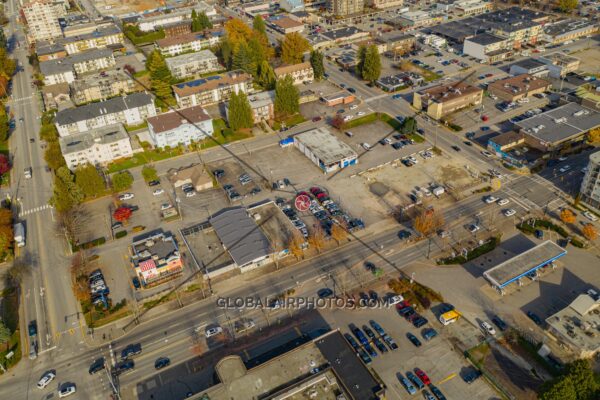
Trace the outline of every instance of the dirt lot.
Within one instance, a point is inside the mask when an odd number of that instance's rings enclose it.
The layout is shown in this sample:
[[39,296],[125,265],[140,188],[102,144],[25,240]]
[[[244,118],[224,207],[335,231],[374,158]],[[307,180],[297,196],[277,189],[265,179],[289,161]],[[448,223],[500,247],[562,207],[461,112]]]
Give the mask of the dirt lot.
[[164,5],[160,0],[128,0],[124,1],[112,0],[97,0],[96,5],[97,9],[101,12],[106,12],[117,15],[154,9]]

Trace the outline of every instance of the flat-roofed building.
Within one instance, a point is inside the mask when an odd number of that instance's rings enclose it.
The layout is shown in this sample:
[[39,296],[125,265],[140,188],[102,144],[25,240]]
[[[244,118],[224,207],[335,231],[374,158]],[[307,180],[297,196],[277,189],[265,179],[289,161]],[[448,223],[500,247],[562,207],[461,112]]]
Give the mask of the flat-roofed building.
[[489,84],[488,85],[487,90],[501,99],[508,102],[514,102],[527,97],[533,96],[534,94],[543,93],[549,90],[552,84],[549,81],[527,74],[519,75],[498,80]]
[[175,56],[183,53],[201,51],[199,50],[207,49],[219,43],[223,34],[222,31],[214,30],[216,31],[208,31],[204,33],[193,33],[161,39],[156,41],[156,46],[164,55]]
[[390,51],[397,55],[402,55],[415,49],[416,39],[413,35],[403,34],[401,35],[396,35],[389,37],[384,37],[383,41],[384,40],[387,44],[387,51]]
[[365,4],[370,7],[378,9],[395,8],[402,7],[404,3],[404,0],[366,0]]
[[542,57],[539,57],[537,60],[547,65],[550,77],[558,79],[564,77],[569,73],[574,72],[578,70],[580,66],[580,59],[570,55],[560,52],[556,52],[547,54]]
[[543,152],[557,154],[563,149],[567,147],[573,151],[586,145],[586,134],[593,129],[600,128],[600,112],[583,106],[576,103],[572,102],[537,115],[527,119],[517,122],[516,125],[526,137],[526,141],[528,145]]
[[110,17],[106,17],[102,19],[97,19],[92,22],[87,17],[80,19],[70,19],[70,18],[66,21],[67,25],[63,29],[63,33],[65,38],[75,37],[76,36],[85,35],[90,33],[101,27],[114,25],[114,21]]
[[396,19],[395,17],[396,24],[402,27],[417,28],[431,26],[439,23],[443,20],[442,16],[433,13],[428,11],[419,10],[415,11],[411,11],[400,14]]
[[83,76],[71,83],[71,96],[75,104],[79,105],[100,100],[105,100],[109,98],[134,92],[143,89],[131,77],[122,71],[112,70],[108,70],[97,74]]
[[192,33],[191,28],[191,20],[181,20],[183,21],[176,22],[163,26],[162,28],[165,33],[165,38],[169,38],[174,37],[186,35]]
[[482,14],[493,10],[494,5],[492,1],[472,0],[463,0],[455,3],[454,8],[455,12],[461,16],[472,16]]
[[587,206],[592,208],[596,213],[600,213],[600,151],[597,151],[590,155],[587,170],[582,181],[580,191],[581,201]]
[[105,101],[92,103],[83,106],[62,110],[56,113],[55,122],[59,135],[63,137],[74,134],[85,132],[113,124],[119,123],[132,126],[139,125],[149,117],[156,115],[156,110],[153,97],[146,93],[140,92],[121,97],[116,97]]
[[194,10],[198,13],[204,12],[209,17],[216,16],[217,14],[214,5],[210,5],[202,1],[197,1],[193,7],[185,7],[174,11],[171,9],[162,12],[143,14],[137,22],[141,31],[146,32],[150,32],[167,25],[191,19],[192,10]]
[[304,23],[288,17],[281,17],[283,18],[278,18],[270,22],[273,27],[278,31],[284,34],[292,33],[295,32],[299,33],[304,31]]
[[512,43],[507,39],[488,33],[483,33],[464,40],[463,53],[476,58],[481,61],[492,63],[503,59],[512,54]]
[[218,59],[210,50],[202,50],[198,52],[190,53],[168,58],[165,60],[169,69],[175,78],[180,79],[201,74],[205,74],[221,70],[224,68],[219,64]]
[[60,137],[59,142],[62,154],[69,169],[74,170],[79,166],[90,164],[96,166],[104,166],[113,161],[121,158],[130,157],[134,154],[129,137],[122,124],[113,124],[82,133],[73,134],[66,137]]
[[564,43],[568,41],[572,41],[584,37],[590,36],[598,32],[598,25],[588,19],[565,19],[552,23],[545,24],[543,28],[543,32],[540,36],[540,39],[552,45]]
[[77,54],[88,50],[104,48],[111,45],[124,43],[124,37],[123,33],[116,25],[112,24],[113,25],[104,25],[96,27],[94,31],[87,33],[57,40],[57,43],[63,45],[68,54]]
[[413,96],[413,106],[419,110],[425,110],[429,116],[435,119],[440,119],[460,109],[471,106],[476,106],[482,103],[483,95],[483,90],[477,87],[464,83],[459,82],[452,84],[435,86],[421,91],[415,92]]
[[[273,120],[275,116],[274,109],[275,91],[264,91],[249,95],[248,99],[253,115],[253,120],[255,124],[262,121],[266,121]],[[228,120],[229,118],[229,102],[226,106],[226,112]]]
[[370,37],[370,33],[359,29],[353,26],[349,26],[347,27],[343,27],[330,30],[320,33],[321,37],[325,38],[326,43],[325,46],[329,46],[335,44],[339,45],[341,44],[350,43]]
[[77,75],[94,72],[114,67],[116,64],[112,50],[106,49],[95,49],[67,56],[68,57],[41,62],[39,66],[41,73],[44,77],[44,84],[54,84],[63,82],[72,83]]
[[63,45],[54,42],[42,41],[37,41],[36,44],[36,54],[39,62],[58,59],[66,57],[68,55]]
[[60,109],[73,107],[74,105],[70,97],[70,88],[68,83],[65,82],[52,85],[45,85],[40,89],[42,96],[45,112],[53,109]]
[[340,140],[335,136],[325,127],[313,129],[294,136],[294,145],[299,150],[325,173],[332,172],[358,163],[358,154],[348,145]]
[[165,233],[160,229],[133,238],[131,262],[136,274],[139,278],[143,286],[154,286],[174,278],[181,275],[183,271],[183,263],[178,245],[175,239],[170,233]]
[[336,16],[344,16],[362,13],[364,8],[364,0],[327,0],[326,2],[327,8],[329,12]]
[[201,106],[194,106],[192,107],[179,109],[147,118],[148,130],[154,146],[163,149],[168,146],[174,148],[181,144],[188,146],[192,143],[203,140],[213,135],[214,131],[211,117],[208,114]]
[[64,2],[52,0],[35,0],[26,3],[22,6],[21,10],[28,26],[28,38],[30,42],[36,42],[42,40],[50,40],[62,36],[62,30],[59,22],[59,18],[65,15],[67,9]]
[[304,11],[305,6],[304,5],[304,0],[279,0],[280,8],[288,12],[289,13],[299,12]]
[[314,72],[310,62],[305,62],[297,64],[280,66],[274,69],[274,72],[277,79],[281,79],[287,76],[291,77],[295,85],[306,83],[312,83],[314,80]]
[[236,70],[222,74],[194,80],[178,84],[172,86],[178,105],[183,108],[191,106],[200,105],[204,106],[229,100],[232,92],[243,92],[249,94],[252,90],[252,76],[249,74],[240,70]]
[[542,62],[537,59],[531,58],[527,58],[518,61],[510,66],[509,74],[514,75],[527,74],[541,78],[549,76],[549,68],[548,64]]

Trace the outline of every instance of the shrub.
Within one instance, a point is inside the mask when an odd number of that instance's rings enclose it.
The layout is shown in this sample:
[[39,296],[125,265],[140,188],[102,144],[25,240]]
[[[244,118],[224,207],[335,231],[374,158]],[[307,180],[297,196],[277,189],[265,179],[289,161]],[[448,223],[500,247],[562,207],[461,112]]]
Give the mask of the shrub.
[[118,239],[126,236],[127,235],[127,231],[125,230],[121,230],[123,231],[119,231],[115,233],[115,238]]
[[91,241],[83,243],[78,245],[76,244],[72,244],[72,250],[74,253],[80,250],[81,249],[90,249],[94,247],[100,246],[106,242],[106,238],[105,237],[101,237]]

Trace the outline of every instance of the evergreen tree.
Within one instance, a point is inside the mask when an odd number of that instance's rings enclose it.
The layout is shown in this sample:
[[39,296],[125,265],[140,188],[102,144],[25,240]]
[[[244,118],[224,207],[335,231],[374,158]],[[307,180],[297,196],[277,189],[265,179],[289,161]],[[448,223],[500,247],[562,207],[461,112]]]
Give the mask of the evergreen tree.
[[257,15],[254,17],[253,24],[253,30],[260,34],[265,35],[267,34],[266,29],[266,25],[261,15]]
[[407,117],[409,118],[404,119],[401,129],[402,133],[406,135],[415,133],[417,128],[417,124],[416,120],[412,117]]
[[362,73],[364,64],[365,61],[367,48],[363,45],[361,45],[358,50],[357,53],[357,63],[355,67],[355,71],[357,76],[362,77]]
[[285,35],[283,42],[281,44],[281,58],[284,63],[291,64],[296,64],[302,62],[304,53],[310,49],[310,45],[308,41],[302,36],[298,32],[294,32]]
[[361,71],[361,75],[363,79],[372,83],[379,79],[381,72],[381,63],[380,56],[378,51],[377,46],[373,45],[367,48],[365,52],[364,60],[362,64]]
[[210,19],[203,10],[198,16],[197,18],[199,25],[201,28],[201,30],[209,29],[213,29],[213,25]]
[[325,72],[323,60],[323,53],[322,53],[317,50],[315,50],[311,52],[310,58],[310,62],[314,72],[314,75],[315,79],[319,80],[323,78]]
[[233,48],[230,41],[226,37],[221,43],[218,50],[218,55],[219,53],[221,63],[225,66],[226,69],[231,69],[232,63],[233,52]]
[[197,32],[201,30],[199,27],[198,22],[198,18],[197,13],[195,9],[193,9],[191,15],[191,31],[193,32]]
[[146,62],[146,67],[150,74],[150,79],[152,88],[157,98],[169,104],[174,103],[174,98],[170,86],[174,80],[170,71],[162,54],[159,50],[154,50],[149,55]]
[[230,99],[229,104],[228,116],[229,118],[229,125],[233,130],[237,130],[247,128],[252,128],[253,124],[253,117],[251,107],[245,93],[240,91],[239,93],[233,92]]
[[88,164],[78,167],[75,173],[75,182],[81,189],[86,198],[94,198],[104,194],[105,186],[104,180],[95,166]]
[[232,69],[240,69],[244,71],[253,74],[253,60],[248,46],[245,42],[241,42],[238,47],[234,54],[232,62]]
[[64,166],[57,169],[54,180],[53,195],[50,202],[58,212],[63,212],[71,209],[82,201],[84,197],[80,187],[74,182],[73,176],[66,166]]
[[60,146],[58,140],[49,142],[44,154],[44,158],[50,169],[57,171],[61,167],[66,165],[64,158],[61,151]]
[[259,65],[258,72],[258,76],[257,81],[264,89],[269,90],[273,90],[275,86],[276,81],[276,77],[272,68],[269,63],[265,60]]
[[251,62],[251,69],[255,79],[258,75],[258,68],[262,62],[266,60],[266,56],[262,45],[259,40],[258,36],[253,36],[248,43],[248,47],[250,56],[252,61]]
[[123,171],[112,175],[111,179],[114,192],[118,192],[129,189],[133,183],[134,180],[133,177],[129,171]]
[[293,115],[299,112],[299,94],[298,89],[294,86],[292,77],[288,75],[277,81],[275,91],[275,112],[282,117]]

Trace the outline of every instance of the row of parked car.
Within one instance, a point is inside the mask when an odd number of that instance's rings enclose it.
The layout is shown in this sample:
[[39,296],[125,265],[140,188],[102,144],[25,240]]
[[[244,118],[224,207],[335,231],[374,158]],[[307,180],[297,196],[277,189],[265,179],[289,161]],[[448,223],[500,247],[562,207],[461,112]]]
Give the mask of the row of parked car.
[[[425,372],[419,368],[416,368],[412,371],[406,372],[405,377],[398,373],[398,378],[403,386],[411,396],[412,395],[416,394],[418,390],[423,390],[422,394],[426,400],[446,400],[446,398],[438,388],[432,384],[431,380]],[[431,392],[431,394],[426,388],[427,386]]]
[[100,269],[98,269],[89,274],[89,286],[91,297],[92,304],[108,306],[108,299],[107,297],[110,292],[106,284],[103,274]]
[[366,325],[362,325],[362,330],[354,324],[349,325],[350,329],[354,336],[347,333],[344,335],[347,341],[361,358],[365,364],[371,363],[373,358],[377,357],[378,353],[373,346],[375,346],[382,354],[387,353],[391,350],[399,349],[396,343],[384,330],[376,321],[370,319],[369,323],[370,327]]
[[306,225],[299,217],[295,209],[290,205],[282,198],[276,198],[276,205],[280,207],[282,211],[288,218],[292,223],[296,229],[298,229],[304,238],[308,238],[308,231]]

